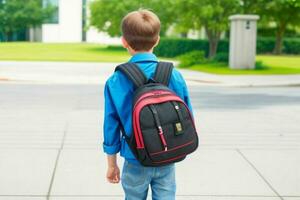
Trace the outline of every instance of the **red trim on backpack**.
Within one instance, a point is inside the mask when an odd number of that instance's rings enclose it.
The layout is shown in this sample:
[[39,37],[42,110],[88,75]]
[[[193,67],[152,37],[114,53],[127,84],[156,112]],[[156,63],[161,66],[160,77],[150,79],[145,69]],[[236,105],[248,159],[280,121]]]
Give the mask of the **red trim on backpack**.
[[154,96],[151,98],[147,98],[143,100],[136,104],[134,108],[133,119],[133,123],[134,133],[137,145],[137,148],[144,148],[144,143],[141,131],[140,123],[138,123],[139,121],[140,116],[140,112],[142,109],[144,107],[148,105],[153,104],[161,103],[169,101],[178,101],[182,103],[184,103],[182,99],[179,97],[171,93],[169,94],[171,95],[162,97],[158,96]]
[[180,145],[166,151],[162,151],[150,153],[151,157],[153,155],[157,155],[158,154],[170,152],[176,150],[180,148],[182,148],[191,144],[195,142],[193,141],[189,141],[191,142],[188,142],[184,144]]
[[[135,108],[139,102],[146,98],[150,97],[155,98],[162,95],[166,95],[171,94],[169,95],[174,95],[171,91],[161,90],[157,90],[153,91],[150,91],[146,93],[139,97],[137,101],[135,103],[133,110],[135,110]],[[138,124],[138,121],[135,120],[137,120],[134,116],[133,119],[133,125],[135,138],[138,150],[144,148],[144,144],[142,140],[141,142],[142,139],[140,139],[139,134],[135,134],[139,132],[137,132],[136,124]]]
[[182,154],[184,155],[177,156],[166,160],[160,161],[155,161],[152,163],[160,164],[158,163],[163,163],[173,161],[177,159],[181,158],[189,154]]
[[139,102],[145,98],[152,96],[162,95],[171,94],[169,95],[174,95],[171,91],[161,90],[156,90],[154,91],[150,91],[146,93],[145,93],[141,96],[139,97],[134,106],[135,107]]

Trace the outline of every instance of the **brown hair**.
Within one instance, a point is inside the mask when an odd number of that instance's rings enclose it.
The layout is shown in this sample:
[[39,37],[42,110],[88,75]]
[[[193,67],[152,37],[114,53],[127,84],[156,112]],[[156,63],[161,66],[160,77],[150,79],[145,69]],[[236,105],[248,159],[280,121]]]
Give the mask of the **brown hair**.
[[121,27],[124,39],[127,41],[131,48],[135,50],[136,51],[140,51],[142,50],[147,51],[151,49],[156,43],[159,37],[160,27],[160,21],[158,17],[152,12],[148,10],[142,9],[141,10],[135,11],[129,13],[123,18]]

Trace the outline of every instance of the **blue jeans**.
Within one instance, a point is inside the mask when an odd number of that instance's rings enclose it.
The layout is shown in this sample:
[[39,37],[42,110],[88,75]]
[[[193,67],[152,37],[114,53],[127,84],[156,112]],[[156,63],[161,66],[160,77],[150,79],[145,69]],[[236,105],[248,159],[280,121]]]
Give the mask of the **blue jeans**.
[[149,185],[151,186],[152,196],[152,200],[175,200],[176,187],[175,176],[175,164],[171,164],[166,166],[158,167],[146,167],[136,164],[132,164],[125,160],[124,164],[123,169],[121,180],[124,192],[125,192],[125,200],[145,200],[147,197]]

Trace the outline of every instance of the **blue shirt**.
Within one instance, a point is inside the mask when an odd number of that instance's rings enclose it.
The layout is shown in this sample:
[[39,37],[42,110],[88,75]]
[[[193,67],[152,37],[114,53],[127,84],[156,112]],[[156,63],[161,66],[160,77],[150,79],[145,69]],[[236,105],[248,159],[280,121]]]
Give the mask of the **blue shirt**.
[[[120,121],[123,125],[126,133],[129,137],[133,132],[132,125],[132,110],[134,87],[132,82],[121,72],[117,70],[106,82],[104,92],[105,103],[104,120],[104,125],[103,130],[104,136],[103,149],[105,153],[112,155],[118,153],[127,160],[132,163],[138,163],[125,140],[121,137],[120,126]],[[151,53],[137,53],[129,61],[137,64],[144,73],[148,79],[154,76],[155,69],[158,61],[156,56]],[[191,110],[192,109],[187,87],[182,75],[174,67],[169,84],[169,88],[175,92],[178,96],[182,98]]]

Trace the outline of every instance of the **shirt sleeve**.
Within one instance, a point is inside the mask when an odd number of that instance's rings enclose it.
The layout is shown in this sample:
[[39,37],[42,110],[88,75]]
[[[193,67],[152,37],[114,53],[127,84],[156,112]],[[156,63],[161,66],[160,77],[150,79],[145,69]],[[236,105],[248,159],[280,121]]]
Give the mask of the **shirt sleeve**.
[[186,103],[190,110],[193,115],[193,110],[190,97],[188,88],[184,79],[181,74],[183,85],[182,83],[183,89],[183,99],[185,103]]
[[111,155],[116,154],[120,151],[121,146],[120,139],[120,132],[119,123],[120,123],[118,114],[115,107],[112,96],[109,86],[109,81],[107,81],[105,85],[104,92],[104,99],[105,101],[104,106],[105,104],[104,113],[104,118],[103,131],[104,137],[103,148],[104,152]]
[[173,69],[173,73],[171,78],[169,86],[176,92],[176,94],[182,98],[188,107],[192,114],[193,114],[193,111],[190,97],[187,85],[181,73],[175,69]]

